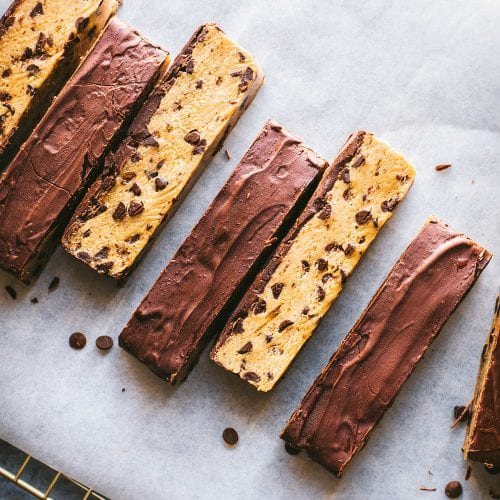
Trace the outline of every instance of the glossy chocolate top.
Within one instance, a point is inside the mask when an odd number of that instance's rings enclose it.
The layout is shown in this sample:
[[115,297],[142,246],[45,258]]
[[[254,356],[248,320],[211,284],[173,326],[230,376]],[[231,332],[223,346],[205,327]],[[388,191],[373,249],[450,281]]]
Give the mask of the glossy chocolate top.
[[447,320],[490,260],[491,254],[463,235],[452,230],[440,221],[431,219],[425,225],[400,258],[362,315],[306,395],[301,404],[288,422],[281,437],[294,447],[306,449],[311,458],[336,475],[341,476],[346,465],[361,448],[377,423]]
[[290,224],[285,224],[299,201],[303,204],[305,195],[310,195],[326,163],[276,123],[268,122],[194,229],[179,249],[132,317],[120,336],[120,345],[162,377],[172,382],[184,376],[208,338],[208,331],[229,301],[237,296],[244,282],[252,278],[278,234],[283,232]]
[[131,28],[113,18],[98,42],[60,94],[28,140],[23,146],[2,177],[0,184],[0,266],[16,274],[20,275],[47,236],[68,217],[66,212],[74,206],[81,191],[95,176],[99,167],[99,161],[109,149],[122,125],[136,105],[150,90],[167,56],[163,50],[149,43]]
[[500,467],[500,295],[496,302],[494,319],[492,329],[483,352],[481,368],[474,402],[472,408],[472,416],[471,431],[468,437],[467,458],[473,459],[495,467]]

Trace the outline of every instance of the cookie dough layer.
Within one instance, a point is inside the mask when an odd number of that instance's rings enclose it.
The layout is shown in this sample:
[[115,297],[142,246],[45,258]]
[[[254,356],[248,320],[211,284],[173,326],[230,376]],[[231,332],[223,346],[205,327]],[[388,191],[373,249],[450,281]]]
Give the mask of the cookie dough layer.
[[278,238],[284,234],[313,191],[327,163],[274,122],[268,122],[203,216],[157,280],[120,335],[120,346],[151,368],[156,374],[172,383],[183,379],[198,358],[200,352],[233,308],[243,290],[261,267]]
[[89,54],[63,89],[0,179],[0,266],[27,284],[39,273],[50,256],[72,212],[87,187],[102,169],[104,156],[116,142],[123,127],[150,92],[168,60],[167,53],[147,41],[131,28],[113,18]]
[[[91,189],[77,210],[63,238],[63,246],[68,252],[98,271],[117,279],[127,276],[160,227],[173,213],[178,203],[216,152],[225,137],[254,97],[263,80],[259,67],[251,55],[229,39],[215,24],[201,26],[177,58],[166,77],[146,103],[131,127],[129,135],[116,154],[108,159],[108,169]],[[99,258],[103,248],[108,248],[106,259]]]
[[96,41],[109,19],[117,11],[120,0],[15,0],[0,21],[0,168],[5,167],[23,141],[27,138],[32,128],[48,107],[52,99],[75,69],[81,58]]
[[396,152],[369,133],[357,132],[350,138],[326,173],[306,209],[277,250],[267,266],[256,279],[225,328],[211,355],[212,360],[226,369],[237,374],[261,391],[269,391],[277,383],[341,291],[344,282],[411,186],[415,170]]
[[307,393],[298,408],[287,423],[281,437],[294,448],[305,449],[310,457],[338,477],[342,476],[346,466],[367,442],[371,433],[386,411],[393,403],[398,393],[443,327],[488,263],[492,256],[486,250],[462,234],[454,231],[445,224],[435,219],[430,219],[424,226],[399,259],[366,309]]
[[482,462],[489,467],[500,467],[500,295],[496,301],[493,325],[482,355],[481,364],[471,411],[471,418],[464,446],[464,458]]

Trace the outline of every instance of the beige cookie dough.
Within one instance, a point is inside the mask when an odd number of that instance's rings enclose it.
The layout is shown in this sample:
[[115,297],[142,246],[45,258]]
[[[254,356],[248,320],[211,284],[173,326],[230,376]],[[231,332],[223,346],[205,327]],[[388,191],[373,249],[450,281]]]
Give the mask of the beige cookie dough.
[[[341,291],[345,281],[387,220],[391,217],[393,208],[406,196],[414,177],[414,169],[403,157],[369,133],[357,133],[346,145],[324,176],[304,213],[279,247],[268,265],[252,285],[224,330],[210,357],[222,367],[237,374],[261,391],[269,391],[277,383]],[[357,140],[354,154],[347,154]],[[332,187],[332,174],[336,178]]]
[[177,204],[215,153],[225,136],[254,97],[263,80],[262,73],[253,57],[224,34],[216,25],[210,24],[200,28],[178,57],[162,82],[144,106],[131,128],[129,136],[113,158],[107,160],[110,168],[90,191],[78,209],[63,238],[63,245],[66,250],[98,271],[119,279],[125,277],[137,262],[139,257],[160,227],[172,214]]
[[0,31],[0,167],[6,167],[7,158],[1,156],[9,144],[19,143],[29,134],[30,128],[50,103],[50,98],[62,85],[76,67],[80,59],[96,41],[109,19],[116,12],[120,0],[16,0],[2,18]]

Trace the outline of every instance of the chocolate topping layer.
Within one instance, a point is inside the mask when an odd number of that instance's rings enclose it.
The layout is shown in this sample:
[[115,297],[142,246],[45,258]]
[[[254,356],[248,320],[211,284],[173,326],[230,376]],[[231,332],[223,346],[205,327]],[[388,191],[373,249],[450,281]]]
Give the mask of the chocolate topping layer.
[[471,409],[471,418],[464,447],[465,458],[482,462],[490,467],[500,467],[500,295],[496,302],[492,329],[482,354],[481,366],[477,382],[474,398]]
[[297,209],[302,207],[318,180],[327,163],[274,122],[268,122],[201,219],[177,252],[130,320],[120,336],[120,346],[149,366],[155,373],[172,383],[184,377],[197,358],[201,349],[210,338],[210,333],[229,311],[227,311],[247,283],[255,274],[275,242],[288,228]]
[[431,219],[424,226],[402,255],[366,309],[310,389],[286,425],[280,437],[293,446],[305,449],[311,458],[339,477],[355,454],[362,448],[376,424],[393,401],[402,386],[452,313],[470,289],[491,258],[489,253],[471,240],[437,220]]
[[163,50],[149,43],[131,28],[113,19],[96,45],[60,94],[28,140],[22,147],[0,180],[0,266],[26,283],[39,272],[57,242],[57,238],[84,190],[101,169],[101,160],[111,147],[138,104],[145,98],[162,69],[167,56]]

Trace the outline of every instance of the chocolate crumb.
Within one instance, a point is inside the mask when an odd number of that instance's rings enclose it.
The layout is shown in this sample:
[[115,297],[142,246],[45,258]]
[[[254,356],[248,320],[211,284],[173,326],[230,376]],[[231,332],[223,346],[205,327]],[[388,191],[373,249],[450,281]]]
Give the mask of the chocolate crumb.
[[228,161],[231,160],[232,156],[231,158],[231,155],[227,149],[225,149],[225,155]]
[[467,468],[465,476],[465,480],[469,480],[470,476],[471,478],[472,469],[470,465]]
[[469,408],[465,406],[455,406],[454,409],[454,417],[457,422],[463,423],[467,421],[469,417]]
[[96,340],[96,345],[98,349],[103,350],[109,350],[113,345],[113,340],[110,336],[104,335],[103,336],[99,336]]
[[6,284],[5,289],[10,296],[13,300],[16,300],[17,296],[17,292],[16,291],[12,286]]
[[237,352],[237,353],[241,355],[246,354],[252,351],[253,347],[252,343],[250,342],[248,342],[242,346]]
[[462,494],[463,490],[461,483],[457,481],[451,481],[446,485],[445,489],[445,493],[448,498],[457,498]]
[[293,325],[293,321],[289,320],[285,320],[281,322],[278,328],[278,331],[281,332],[290,326]]
[[238,441],[239,437],[237,431],[233,428],[227,428],[223,430],[222,436],[224,441],[229,445],[234,446]]
[[69,345],[74,349],[82,349],[86,344],[86,337],[83,333],[79,332],[75,332],[70,335],[69,340]]
[[275,283],[275,284],[271,286],[272,293],[274,298],[277,299],[278,299],[284,287],[284,284],[282,283]]
[[195,86],[196,89],[201,89],[203,85],[203,80],[200,79],[196,81]]
[[288,443],[286,441],[284,446],[287,453],[291,455],[295,455],[299,454],[302,450],[299,448],[294,447]]
[[435,170],[438,171],[446,170],[447,169],[452,166],[452,164],[442,163],[444,164],[439,164],[435,166]]
[[121,392],[125,392],[126,389],[124,388],[122,388]]
[[423,486],[418,489],[421,491],[426,491],[430,492],[437,491],[437,489],[435,488],[423,487]]
[[36,304],[39,302],[37,297],[33,297],[31,300],[31,303]]
[[48,287],[48,291],[51,292],[58,288],[60,282],[60,278],[56,276],[51,281]]
[[301,313],[303,315],[307,315],[309,313],[310,309],[310,308],[306,306],[307,307],[304,307]]

